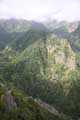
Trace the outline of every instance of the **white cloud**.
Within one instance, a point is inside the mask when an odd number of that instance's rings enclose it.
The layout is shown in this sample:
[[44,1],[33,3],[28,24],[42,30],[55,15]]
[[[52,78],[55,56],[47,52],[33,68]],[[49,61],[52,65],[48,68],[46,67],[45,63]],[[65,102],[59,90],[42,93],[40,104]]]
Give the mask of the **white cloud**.
[[80,0],[12,0],[14,1],[10,0],[0,0],[0,18],[10,18],[12,17],[17,18],[32,19],[40,20],[44,18],[46,16],[47,16],[58,19],[59,20],[77,20],[79,19],[80,21]]

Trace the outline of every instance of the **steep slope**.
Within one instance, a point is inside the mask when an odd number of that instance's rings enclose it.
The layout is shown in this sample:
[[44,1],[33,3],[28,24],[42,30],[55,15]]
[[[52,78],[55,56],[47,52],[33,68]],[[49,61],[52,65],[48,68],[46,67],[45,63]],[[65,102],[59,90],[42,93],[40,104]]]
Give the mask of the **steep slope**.
[[47,28],[48,29],[52,32],[56,34],[58,36],[62,38],[64,38],[68,39],[70,43],[72,48],[74,49],[72,50],[79,51],[80,51],[80,40],[79,35],[80,37],[79,33],[80,35],[80,29],[79,31],[80,27],[80,21],[68,22],[63,21],[59,22],[55,21],[53,21],[49,22],[43,23]]
[[31,29],[29,28],[32,28],[38,30],[45,30],[45,28],[43,24],[33,21],[21,20],[12,19],[6,20],[2,19],[1,21],[0,19],[0,31],[1,33],[5,32],[12,33],[19,32],[17,33],[25,32],[29,30]]
[[3,49],[7,43],[9,43],[13,41],[14,39],[14,42],[17,38],[18,39],[26,33],[24,32],[26,32],[31,29],[33,29],[37,31],[47,31],[47,30],[43,24],[35,22],[35,21],[20,20],[17,20],[13,19],[7,20],[2,19],[1,21],[0,19],[0,49]]
[[[4,41],[4,47],[0,46],[2,47],[0,51],[0,81],[1,81],[9,86],[15,86],[19,89],[23,90],[25,93],[34,98],[40,99],[45,102],[50,104],[63,113],[68,115],[77,120],[78,119],[80,118],[80,94],[79,96],[80,90],[80,61],[79,63],[80,58],[79,47],[78,48],[79,43],[75,48],[76,37],[79,41],[79,34],[74,35],[76,31],[72,32],[67,31],[61,27],[65,25],[61,25],[58,29],[58,25],[56,30],[50,31],[45,30],[45,29],[42,24],[40,24],[32,22],[32,26],[31,27],[28,31],[24,30],[24,26],[22,29],[21,27],[25,25],[21,25],[20,29],[13,27],[6,30],[10,33],[5,33],[9,35],[9,39],[10,40],[5,42],[6,38],[0,41]],[[22,31],[21,32],[20,35],[14,35],[14,32],[16,32],[16,28],[18,32]],[[9,34],[12,34],[15,37],[11,38]],[[14,26],[13,22],[12,24],[11,22],[11,26]],[[3,34],[1,33],[3,37],[4,38]],[[11,31],[12,33],[9,32]]]
[[20,91],[16,89],[10,88],[12,89],[5,88],[7,87],[3,88],[5,87],[0,87],[0,119],[2,120],[6,119],[4,120],[12,120],[10,119],[17,120],[27,120],[25,119],[30,120],[54,120],[54,119],[57,120],[66,120],[71,118],[65,118],[61,115],[62,116],[56,115],[54,114],[56,113],[50,113],[52,112],[48,111],[48,109],[43,107],[31,97],[26,96]]
[[[79,112],[79,110],[76,110],[76,104],[74,104],[74,110],[73,107],[73,103],[75,102],[75,98],[73,99],[72,99],[74,89],[76,87],[80,88],[78,87],[80,86],[75,86],[79,81],[79,77],[80,77],[78,69],[77,71],[76,59],[76,55],[74,51],[72,49],[67,39],[63,39],[58,37],[52,33],[44,33],[31,30],[27,32],[29,33],[28,34],[26,33],[20,40],[18,44],[16,41],[8,46],[12,48],[12,50],[18,51],[18,54],[11,59],[11,62],[5,66],[1,72],[1,81],[7,80],[6,81],[6,82],[8,85],[12,84],[19,88],[20,89],[24,90],[27,94],[34,97],[35,98],[39,98],[46,102],[55,106],[55,108],[56,108],[69,115],[74,117],[74,115],[77,116],[77,112]],[[77,104],[79,105],[79,97],[75,95],[76,97]],[[21,47],[18,47],[18,45],[20,46],[21,44]],[[67,104],[72,104],[68,106]],[[72,113],[76,112],[75,113],[75,114]],[[75,81],[75,85],[74,83]]]
[[[74,52],[73,52],[71,47],[68,41],[66,40],[68,39],[61,39],[56,36],[53,34],[48,33],[47,36],[44,32],[44,34],[38,34],[38,32],[36,36],[35,32],[30,32],[31,34],[31,39],[28,32],[28,36],[28,41],[27,41],[28,47],[21,52],[19,52],[21,53],[14,58],[12,62],[16,64],[20,62],[20,61],[31,62],[26,60],[30,59],[28,60],[32,60],[37,63],[35,64],[39,66],[37,67],[43,71],[40,72],[44,75],[43,76],[47,74],[47,76],[50,72],[50,75],[49,75],[52,80],[52,75],[54,75],[54,68],[59,65],[59,66],[63,66],[63,69],[70,70],[75,70],[76,68],[76,56]],[[30,43],[30,39],[31,40],[32,45],[31,43],[29,46],[28,42],[29,41]],[[30,63],[32,68],[33,64],[33,63]],[[24,40],[26,40],[27,40],[27,37],[26,36]],[[25,43],[26,46],[26,44],[25,41],[22,42]],[[19,45],[18,43],[17,47]],[[42,39],[41,37],[42,35]],[[35,41],[34,39],[35,37]],[[39,65],[40,63],[40,67]],[[34,67],[33,68],[34,70]]]
[[71,43],[73,47],[76,51],[80,51],[80,22],[77,28],[74,32],[71,33]]

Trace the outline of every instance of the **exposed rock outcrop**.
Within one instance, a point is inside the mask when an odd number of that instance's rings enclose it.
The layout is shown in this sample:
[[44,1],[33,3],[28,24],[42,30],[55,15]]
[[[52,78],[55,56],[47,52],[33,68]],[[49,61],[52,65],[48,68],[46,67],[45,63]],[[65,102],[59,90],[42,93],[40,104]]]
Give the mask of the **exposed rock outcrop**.
[[[51,36],[51,41],[49,38],[47,46],[48,54],[48,58],[50,62],[51,60],[51,64],[62,64],[66,65],[66,68],[67,66],[70,70],[75,69],[76,65],[75,62],[76,64],[75,59],[75,54],[72,50],[70,45],[66,39],[58,39],[57,37],[53,36]],[[57,41],[55,41],[56,38]],[[53,43],[50,42],[54,41],[53,42]]]
[[12,109],[17,108],[17,105],[15,101],[13,95],[12,97],[11,91],[7,91],[7,92],[1,95],[1,101],[3,101],[5,106],[5,110],[7,111],[11,111]]

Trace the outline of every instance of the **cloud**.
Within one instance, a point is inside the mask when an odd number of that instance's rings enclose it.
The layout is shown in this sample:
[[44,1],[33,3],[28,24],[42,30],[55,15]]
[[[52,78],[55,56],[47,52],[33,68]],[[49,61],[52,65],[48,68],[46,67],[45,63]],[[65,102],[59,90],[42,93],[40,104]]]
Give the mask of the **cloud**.
[[58,19],[59,20],[66,20],[71,21],[76,20],[80,20],[80,0],[55,0],[57,1],[53,0],[12,0],[14,1],[8,0],[0,0],[0,18],[21,18],[28,19],[32,20],[30,19],[36,20],[34,19],[39,20],[40,20],[44,18],[45,16],[49,16],[49,17]]

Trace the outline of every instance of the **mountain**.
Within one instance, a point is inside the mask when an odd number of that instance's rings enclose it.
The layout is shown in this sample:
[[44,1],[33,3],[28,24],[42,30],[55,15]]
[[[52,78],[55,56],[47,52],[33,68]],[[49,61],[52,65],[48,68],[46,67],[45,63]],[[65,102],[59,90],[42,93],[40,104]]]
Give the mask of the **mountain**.
[[74,49],[72,50],[79,51],[80,51],[80,37],[79,39],[80,35],[79,36],[80,32],[79,33],[80,26],[80,21],[68,22],[63,21],[59,22],[55,21],[51,21],[49,22],[43,23],[46,28],[47,26],[47,30],[48,29],[52,32],[59,36],[59,37],[68,39],[70,43],[72,48]]
[[80,21],[77,28],[73,33],[72,31],[71,37],[71,41],[75,48],[79,51],[80,51]]
[[35,22],[36,21],[19,20],[13,19],[6,20],[2,19],[0,21],[0,31],[3,32],[13,33],[18,32],[18,33],[22,32],[26,32],[27,31],[31,28],[35,29],[36,30],[45,30],[45,28],[43,24]]
[[35,100],[31,97],[29,97],[25,95],[24,94],[24,93],[20,91],[15,88],[10,88],[12,89],[5,87],[0,87],[0,119],[2,120],[6,119],[4,120],[12,120],[10,119],[17,120],[27,120],[25,119],[32,120],[54,120],[52,119],[58,120],[67,120],[68,118],[70,119],[69,117],[66,119],[65,116],[61,115],[56,115],[56,114],[54,111],[53,113],[48,110],[48,108],[42,107],[42,106],[39,102]]
[[[78,120],[80,117],[80,94],[79,96],[80,88],[80,61],[79,63],[80,57],[79,42],[80,38],[79,31],[79,22],[70,23],[66,22],[54,23],[56,22],[48,23],[38,23],[33,21],[15,20],[1,20],[0,23],[0,81],[4,86],[4,84],[11,89],[12,89],[14,85],[18,90],[24,91],[23,97],[24,99],[24,94],[29,97],[30,96],[31,96],[35,104],[35,99],[38,99],[39,109],[40,109],[44,112],[41,108],[42,104],[42,108],[46,109],[46,106],[51,107],[49,108],[54,108],[58,111],[59,111],[66,116],[68,116],[73,120]],[[44,118],[36,118],[34,117],[34,120],[38,119],[43,120],[49,118],[45,118],[48,115],[46,114],[43,115]],[[31,105],[33,110],[33,114],[35,117],[35,110],[37,110],[37,108],[33,109],[34,108],[30,102],[30,107]],[[25,114],[24,113],[22,108],[20,108],[21,113]],[[54,120],[54,115],[52,115],[53,117],[48,119]],[[59,119],[68,119],[66,118],[68,117],[64,118],[62,116]],[[47,109],[49,113],[52,109]],[[30,110],[29,112],[32,117],[32,113]],[[25,118],[21,118],[21,120],[25,120]],[[20,99],[23,104],[23,101],[20,97]],[[55,120],[58,120],[56,117]],[[77,42],[78,40],[78,44],[76,44]],[[40,114],[42,115],[42,111]],[[41,104],[39,104],[40,101]],[[15,93],[16,94],[17,90]],[[14,118],[17,119],[19,118]]]
[[74,32],[78,27],[78,26],[80,23],[79,21],[75,22],[77,21],[72,22],[62,21],[59,22],[55,20],[51,20],[53,21],[49,21],[43,22],[44,26],[51,30],[52,31],[55,29],[60,29],[58,28],[65,30],[63,31]]
[[46,31],[47,30],[43,24],[35,22],[35,21],[20,20],[11,19],[9,20],[2,20],[4,19],[0,20],[0,48],[3,48],[8,41],[8,43],[12,41],[10,40],[15,40],[20,38],[20,37],[24,35],[24,33],[31,29],[33,29],[37,31]]

